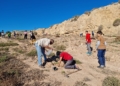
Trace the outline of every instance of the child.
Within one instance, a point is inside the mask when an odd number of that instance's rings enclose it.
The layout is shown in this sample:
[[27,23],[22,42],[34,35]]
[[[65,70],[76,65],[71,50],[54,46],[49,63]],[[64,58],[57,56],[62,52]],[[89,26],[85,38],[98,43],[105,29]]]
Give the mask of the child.
[[97,39],[97,46],[96,47],[98,52],[97,57],[98,55],[98,61],[99,65],[98,68],[104,68],[105,66],[105,56],[106,48],[106,44],[105,40],[102,35],[103,33],[100,31],[98,31],[97,34],[98,38]]
[[88,52],[86,53],[89,55],[91,55],[92,52],[90,46],[91,48],[91,38],[89,33],[88,32],[87,30],[86,33],[86,43]]
[[66,61],[66,63],[64,67],[67,69],[78,69],[79,71],[79,66],[78,68],[75,64],[71,64],[73,63],[73,58],[69,53],[65,52],[63,52],[57,51],[56,54],[56,56],[60,58],[58,65],[58,67],[59,67],[62,60],[65,61]]

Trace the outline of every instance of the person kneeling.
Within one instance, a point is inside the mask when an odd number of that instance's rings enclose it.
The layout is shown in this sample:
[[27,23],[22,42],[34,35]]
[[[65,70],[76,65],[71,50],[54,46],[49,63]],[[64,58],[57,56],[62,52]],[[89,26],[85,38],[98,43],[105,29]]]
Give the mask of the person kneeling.
[[71,64],[74,62],[73,58],[69,53],[65,52],[63,52],[57,51],[56,54],[57,57],[60,58],[60,59],[58,63],[58,67],[60,67],[61,60],[62,61],[66,61],[65,66],[64,65],[65,69],[78,69],[80,68],[75,65],[76,64]]

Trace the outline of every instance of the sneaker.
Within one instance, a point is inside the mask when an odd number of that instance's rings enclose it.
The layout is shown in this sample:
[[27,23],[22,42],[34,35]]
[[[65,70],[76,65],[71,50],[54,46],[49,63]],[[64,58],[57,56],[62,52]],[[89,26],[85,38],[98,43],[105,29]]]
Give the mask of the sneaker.
[[97,66],[97,68],[104,68],[106,66],[102,65],[101,66]]

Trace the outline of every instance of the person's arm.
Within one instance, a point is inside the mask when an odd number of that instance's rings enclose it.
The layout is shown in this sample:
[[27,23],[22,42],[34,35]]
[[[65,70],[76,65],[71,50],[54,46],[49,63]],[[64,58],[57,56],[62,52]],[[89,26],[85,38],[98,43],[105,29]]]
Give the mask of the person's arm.
[[98,49],[99,44],[100,46],[100,41],[98,40],[96,45],[96,49]]
[[97,50],[100,44],[100,38],[98,37],[96,45],[96,48]]
[[62,60],[62,57],[60,57],[60,59],[58,63],[58,67],[60,67],[60,64]]

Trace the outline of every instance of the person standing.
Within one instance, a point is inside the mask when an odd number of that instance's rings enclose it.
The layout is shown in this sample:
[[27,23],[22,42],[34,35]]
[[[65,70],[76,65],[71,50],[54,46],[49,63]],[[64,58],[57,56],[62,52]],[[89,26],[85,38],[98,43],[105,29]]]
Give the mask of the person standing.
[[8,39],[12,38],[11,37],[11,32],[8,32]]
[[94,32],[92,30],[92,36],[94,39]]
[[53,39],[43,38],[38,40],[35,42],[35,47],[37,51],[38,61],[38,65],[43,68],[44,68],[43,64],[42,63],[42,55],[44,56],[44,60],[46,63],[47,59],[45,53],[45,49],[47,49],[45,48],[53,50],[53,48],[48,45],[52,45],[54,42],[54,40]]
[[14,38],[16,38],[16,32],[14,30]]
[[104,34],[100,31],[98,31],[97,34],[98,38],[97,39],[97,47],[96,45],[97,51],[98,61],[99,65],[98,68],[104,68],[105,66],[105,58],[106,46],[106,42],[103,36],[101,35]]
[[88,50],[87,54],[90,55],[92,54],[91,47],[91,38],[89,33],[88,32],[87,30],[86,32],[86,40],[87,50]]
[[24,34],[24,39],[27,39],[27,31],[25,31]]

